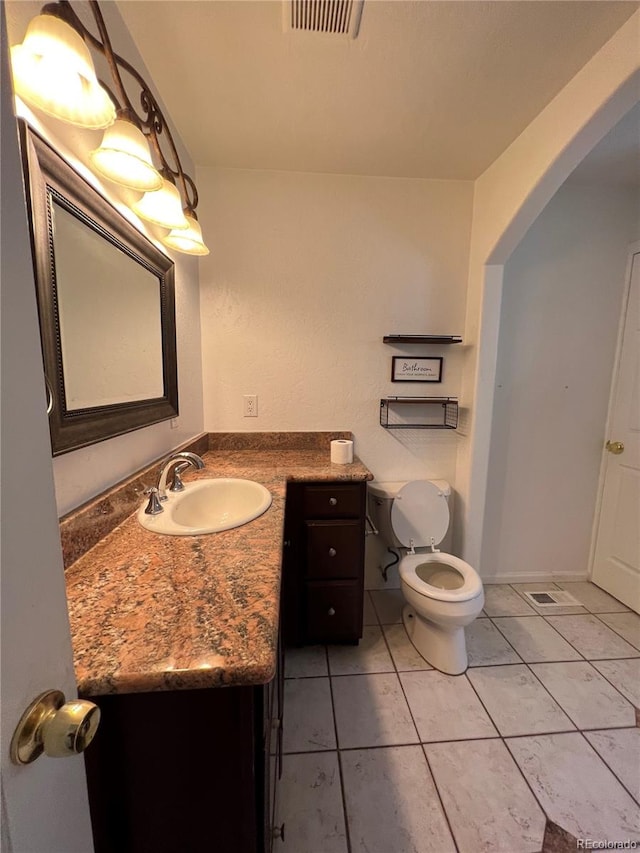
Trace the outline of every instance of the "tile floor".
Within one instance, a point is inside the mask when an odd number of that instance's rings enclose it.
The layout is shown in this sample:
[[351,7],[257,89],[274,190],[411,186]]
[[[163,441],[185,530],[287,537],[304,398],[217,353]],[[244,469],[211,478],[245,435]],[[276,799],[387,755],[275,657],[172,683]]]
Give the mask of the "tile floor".
[[581,603],[554,616],[542,615],[524,599],[523,592],[537,585],[487,585],[485,612],[467,631],[470,668],[463,676],[449,677],[431,668],[410,645],[401,622],[402,599],[399,590],[376,590],[366,594],[364,636],[358,647],[317,646],[286,651],[284,768],[279,793],[279,821],[286,824],[285,841],[276,848],[286,853],[535,853],[545,850],[543,839],[548,819],[576,838],[623,842],[640,840],[640,617],[590,583],[557,583]]

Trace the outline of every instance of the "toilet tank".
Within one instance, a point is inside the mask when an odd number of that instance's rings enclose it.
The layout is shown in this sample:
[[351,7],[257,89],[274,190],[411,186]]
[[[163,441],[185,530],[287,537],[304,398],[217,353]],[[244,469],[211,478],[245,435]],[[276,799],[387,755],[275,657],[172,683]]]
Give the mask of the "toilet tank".
[[[398,492],[408,481],[386,481],[382,482],[373,480],[368,485],[368,502],[369,514],[381,537],[389,547],[402,547],[394,534],[391,523],[391,508],[393,500]],[[433,480],[431,481],[446,497],[450,512],[452,508],[452,494],[450,484],[443,480]],[[443,540],[437,547],[442,551],[451,552],[452,526],[450,521],[448,530]]]

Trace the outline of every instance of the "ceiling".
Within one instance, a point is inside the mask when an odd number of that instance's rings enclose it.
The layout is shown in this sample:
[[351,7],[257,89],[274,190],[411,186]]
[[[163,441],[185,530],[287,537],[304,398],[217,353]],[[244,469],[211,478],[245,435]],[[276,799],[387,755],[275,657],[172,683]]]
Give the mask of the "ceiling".
[[431,0],[365,0],[359,36],[355,40],[339,35],[283,32],[282,3],[278,0],[119,0],[118,6],[178,130],[197,165],[423,178],[476,179],[639,6],[637,2],[584,2],[580,0],[505,0],[456,2]]

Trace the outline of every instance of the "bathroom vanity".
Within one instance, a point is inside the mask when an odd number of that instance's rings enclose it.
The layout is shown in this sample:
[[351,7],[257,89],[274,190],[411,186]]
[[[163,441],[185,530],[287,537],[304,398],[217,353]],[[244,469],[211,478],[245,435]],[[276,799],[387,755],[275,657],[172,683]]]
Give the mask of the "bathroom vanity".
[[274,824],[278,777],[281,771],[283,707],[281,619],[286,627],[295,612],[296,642],[323,640],[356,642],[361,633],[364,536],[364,498],[370,473],[357,459],[352,465],[331,465],[328,441],[345,433],[317,434],[216,434],[184,447],[202,455],[207,467],[190,477],[238,477],[260,481],[271,493],[274,501],[266,513],[245,526],[205,536],[165,536],[141,528],[133,514],[143,500],[143,488],[155,482],[156,464],[61,521],[75,667],[80,695],[99,704],[103,716],[95,739],[85,756],[96,853],[197,853],[209,849],[222,853],[268,853],[283,830]]

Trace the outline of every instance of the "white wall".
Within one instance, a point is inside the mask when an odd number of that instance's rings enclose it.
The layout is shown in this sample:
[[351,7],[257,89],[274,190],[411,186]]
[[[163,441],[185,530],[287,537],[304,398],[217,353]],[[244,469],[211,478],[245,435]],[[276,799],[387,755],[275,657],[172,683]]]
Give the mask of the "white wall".
[[[378,478],[442,477],[454,482],[457,438],[455,432],[426,430],[388,431],[379,426],[379,399],[387,395],[456,395],[459,389],[462,352],[460,346],[407,350],[413,354],[445,355],[443,384],[391,384],[391,356],[402,351],[381,343],[383,335],[393,332],[461,334],[464,313],[472,191],[472,183],[200,168],[198,172],[203,226],[215,237],[212,252],[201,266],[201,299],[205,426],[206,430],[353,430],[358,454]],[[242,417],[243,394],[259,395],[258,419]]]
[[600,186],[576,186],[568,183],[554,197],[505,265],[483,549],[483,578],[506,580],[532,580],[538,575],[586,577],[611,380],[624,287],[628,245],[640,230],[638,190]]
[[[178,375],[180,416],[174,429],[167,421],[54,458],[53,464],[58,512],[62,515],[174,447],[202,431],[202,390],[200,336],[198,262],[194,257],[169,252],[164,246],[159,247],[175,260]],[[38,131],[66,156],[73,165],[117,207],[127,214],[122,202],[125,196],[114,184],[100,182],[86,167],[88,152],[99,146],[103,132],[75,129],[42,115],[34,116],[27,112],[30,119]],[[106,2],[101,7],[115,51],[123,56],[153,85],[152,81],[115,4]],[[21,42],[29,20],[40,11],[41,3],[11,1],[6,4],[9,39],[12,45]],[[172,128],[184,169],[193,176],[194,167],[178,135]],[[73,5],[88,26],[95,32],[95,26],[84,2]],[[134,218],[136,226],[154,240],[162,233]]]
[[[213,239],[212,252],[200,268],[205,429],[212,431],[289,430],[353,430],[357,453],[378,479],[443,478],[454,484],[458,434],[443,430],[384,430],[379,424],[379,399],[387,395],[458,395],[463,354],[462,346],[398,349],[382,343],[382,335],[394,332],[460,334],[464,318],[472,190],[472,183],[375,178],[258,171],[198,169],[198,181],[203,199],[201,221]],[[390,382],[392,354],[444,355],[443,384],[400,384]],[[366,586],[383,585],[379,570],[381,542],[368,538]],[[258,419],[242,417],[242,395],[258,394]],[[389,585],[398,585],[394,574]]]
[[640,11],[637,11],[579,72],[475,183],[465,335],[469,348],[463,374],[462,402],[470,411],[469,423],[460,432],[457,484],[460,499],[456,548],[469,561],[483,571],[483,535],[501,298],[503,265],[529,228],[572,171],[617,122],[640,100]]

